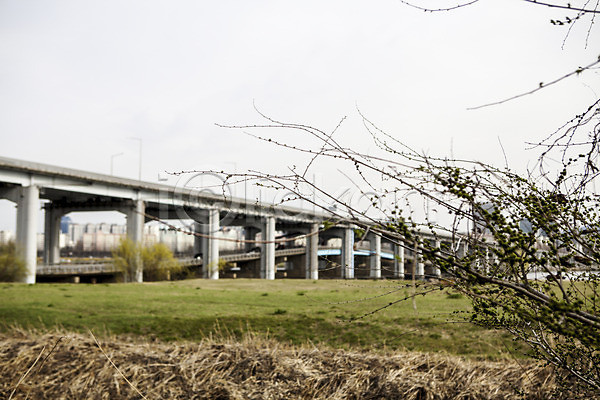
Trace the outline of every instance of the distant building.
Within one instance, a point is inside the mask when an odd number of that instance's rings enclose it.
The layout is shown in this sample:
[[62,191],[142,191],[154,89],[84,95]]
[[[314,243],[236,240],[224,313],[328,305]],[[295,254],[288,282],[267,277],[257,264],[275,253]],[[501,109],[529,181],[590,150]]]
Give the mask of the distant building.
[[519,222],[519,227],[522,231],[526,233],[529,233],[533,232],[533,225],[529,220],[525,219],[524,219]]
[[9,241],[13,241],[15,240],[15,236],[13,232],[9,231],[0,231],[0,244],[8,243]]
[[179,254],[193,251],[194,243],[194,236],[185,233],[180,231],[165,228],[161,228],[159,231],[159,241],[164,244],[172,251]]
[[[61,219],[60,248],[67,248],[76,253],[109,253],[118,246],[121,240],[126,237],[128,227],[124,224],[92,223],[81,224],[73,223],[69,217]],[[181,231],[154,224],[144,225],[143,241],[144,245],[149,246],[159,243],[164,243],[174,254],[191,254],[194,248],[195,236],[186,231]],[[236,227],[223,227],[213,235],[228,239],[219,241],[220,250],[231,252],[240,250],[244,247],[239,241],[243,236],[243,229]],[[0,242],[5,242],[15,238],[11,232],[0,231]],[[44,251],[44,233],[38,233],[38,251]]]
[[81,240],[81,250],[85,252],[109,252],[116,248],[124,235],[117,234],[107,233],[101,230],[97,230],[97,231],[89,233],[84,233]]
[[37,251],[40,252],[44,250],[44,240],[45,236],[44,233],[37,233],[37,238],[36,236],[37,242]]
[[[37,249],[38,253],[42,253],[44,251],[45,243],[45,234],[43,233],[37,233]],[[68,242],[68,234],[65,234],[61,232],[59,235],[59,248],[63,248],[67,246]]]
[[68,232],[69,226],[72,222],[71,218],[68,216],[62,216],[61,221],[61,233],[67,234]]
[[84,231],[84,226],[75,223],[71,223],[68,225],[67,238],[67,246],[74,248],[82,239]]
[[238,240],[242,239],[244,232],[242,228],[238,227],[223,227],[218,235],[229,240],[224,241],[220,241],[219,248],[222,251],[234,251],[243,249],[243,244]]
[[126,234],[126,225],[111,224],[110,227],[110,233],[115,234]]
[[494,213],[496,209],[494,203],[482,203],[484,204],[479,204],[479,206],[483,212],[481,212],[475,209],[473,211],[473,224],[474,226],[473,233],[478,235],[482,234],[484,235],[488,235],[491,233],[488,227],[488,214]]
[[96,225],[96,232],[111,233],[111,225],[107,223],[101,223]]
[[84,233],[93,233],[97,231],[97,225],[92,223],[88,223],[84,225]]

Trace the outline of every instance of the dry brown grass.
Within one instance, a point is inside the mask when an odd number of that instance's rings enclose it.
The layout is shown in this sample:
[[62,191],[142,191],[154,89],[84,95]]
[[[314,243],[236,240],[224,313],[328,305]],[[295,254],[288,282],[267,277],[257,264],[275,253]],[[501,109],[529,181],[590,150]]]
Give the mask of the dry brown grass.
[[[240,342],[224,339],[207,339],[199,343],[176,344],[148,343],[121,338],[99,340],[105,355],[91,335],[56,333],[33,333],[15,329],[9,334],[0,334],[0,398],[7,399],[14,390],[14,399],[125,399],[143,398],[125,381],[116,368],[148,399],[509,399],[513,398],[548,399],[554,386],[551,370],[529,362],[485,362],[467,361],[458,357],[433,354],[399,352],[383,354],[312,348],[294,348],[250,336]],[[518,390],[528,395],[518,395]]]

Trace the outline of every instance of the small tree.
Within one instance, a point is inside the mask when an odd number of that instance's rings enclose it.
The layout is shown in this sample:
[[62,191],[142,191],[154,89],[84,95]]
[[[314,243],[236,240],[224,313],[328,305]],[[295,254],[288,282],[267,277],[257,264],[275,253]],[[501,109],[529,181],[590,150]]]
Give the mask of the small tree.
[[183,269],[182,265],[175,259],[172,252],[166,245],[159,243],[153,245],[149,247],[144,247],[135,243],[129,238],[121,239],[119,246],[113,250],[112,254],[115,267],[119,269],[123,274],[124,281],[137,281],[136,277],[142,274],[144,281],[151,281],[168,280],[176,274],[182,273]]
[[170,249],[165,245],[161,243],[157,243],[150,247],[146,247],[142,249],[142,258],[144,267],[143,276],[145,281],[149,281],[170,280],[173,276],[182,272],[183,268],[181,264],[174,257]]
[[23,259],[19,256],[16,245],[13,241],[9,241],[8,243],[0,244],[0,281],[5,282],[10,282],[12,281],[16,282],[23,281],[27,273],[26,265]]
[[130,238],[123,238],[119,244],[112,252],[114,266],[123,273],[123,281],[128,282],[135,281],[139,270],[143,268],[142,261],[142,247],[138,244],[134,243]]

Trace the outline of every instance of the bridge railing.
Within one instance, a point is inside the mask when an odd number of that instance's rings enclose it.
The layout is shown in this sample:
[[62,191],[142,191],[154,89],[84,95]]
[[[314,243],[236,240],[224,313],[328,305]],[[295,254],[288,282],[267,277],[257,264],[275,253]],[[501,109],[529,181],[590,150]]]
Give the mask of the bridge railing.
[[105,263],[83,264],[68,264],[50,265],[38,266],[36,270],[36,275],[75,275],[98,274],[116,273],[120,271],[111,262],[103,262]]

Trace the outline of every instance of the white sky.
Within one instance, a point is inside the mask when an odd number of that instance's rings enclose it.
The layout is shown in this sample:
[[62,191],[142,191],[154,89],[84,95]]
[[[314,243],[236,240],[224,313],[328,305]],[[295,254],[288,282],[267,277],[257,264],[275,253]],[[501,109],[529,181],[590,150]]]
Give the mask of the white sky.
[[[524,151],[524,141],[543,138],[597,98],[600,88],[600,75],[593,71],[507,104],[473,112],[465,108],[516,95],[594,61],[598,55],[598,29],[592,30],[587,48],[585,42],[589,19],[577,23],[563,45],[568,27],[551,26],[550,19],[563,18],[568,13],[526,3],[521,0],[485,0],[453,12],[427,13],[413,9],[396,0],[374,0],[136,1],[44,1],[0,0],[0,155],[108,174],[113,154],[115,175],[138,178],[138,141],[130,137],[142,138],[142,179],[152,181],[165,171],[211,168],[242,171],[248,169],[282,172],[294,162],[293,156],[236,131],[216,127],[214,123],[241,124],[259,122],[252,101],[265,113],[279,120],[309,124],[330,131],[344,115],[349,120],[339,134],[342,141],[366,151],[374,145],[359,124],[356,106],[381,128],[414,147],[434,154],[478,159],[499,164],[505,163],[498,140],[502,140],[510,165],[520,170],[538,154]],[[0,229],[14,230],[14,207],[6,201],[0,201]],[[340,184],[330,170],[315,171],[330,185]],[[176,184],[178,178],[170,177],[168,183]],[[428,2],[449,5],[452,1]]]

